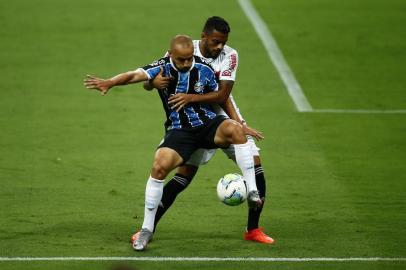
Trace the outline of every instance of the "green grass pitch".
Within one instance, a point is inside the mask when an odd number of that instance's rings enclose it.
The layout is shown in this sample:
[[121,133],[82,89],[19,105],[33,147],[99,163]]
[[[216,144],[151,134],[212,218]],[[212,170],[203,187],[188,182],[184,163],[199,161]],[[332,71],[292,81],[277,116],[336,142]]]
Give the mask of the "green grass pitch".
[[[0,5],[0,257],[177,257],[246,257],[291,258],[406,257],[406,114],[298,113],[256,33],[236,1],[192,1],[86,0],[80,1],[26,0],[4,1]],[[239,171],[220,151],[207,166],[202,167],[190,187],[182,194],[161,222],[147,252],[135,253],[128,242],[131,235],[142,223],[144,190],[156,146],[162,138],[164,115],[157,93],[144,91],[140,85],[115,88],[105,97],[83,88],[82,79],[88,73],[106,77],[141,66],[163,55],[172,36],[181,32],[198,39],[205,19],[213,15],[224,16],[232,26],[228,44],[239,50],[240,64],[233,93],[243,114],[250,125],[264,132],[266,139],[258,143],[267,180],[267,200],[260,223],[277,242],[271,246],[242,241],[242,235],[246,224],[247,206],[227,207],[218,201],[215,190],[218,179],[226,173]],[[401,0],[356,0],[352,1],[322,0],[263,1],[253,0],[254,5],[272,32],[292,70],[314,108],[329,109],[406,110],[406,34],[406,3]],[[155,262],[29,261],[0,261],[0,269],[108,269],[120,263],[142,269],[386,269],[405,269],[406,262]]]

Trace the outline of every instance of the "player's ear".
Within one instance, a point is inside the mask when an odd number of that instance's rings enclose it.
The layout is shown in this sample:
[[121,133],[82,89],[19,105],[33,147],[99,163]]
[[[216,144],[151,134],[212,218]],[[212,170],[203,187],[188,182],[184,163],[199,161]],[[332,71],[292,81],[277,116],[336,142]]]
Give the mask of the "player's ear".
[[170,57],[172,54],[172,50],[170,48],[167,52]]
[[201,34],[201,39],[202,39],[206,38],[206,34],[207,33],[203,32]]

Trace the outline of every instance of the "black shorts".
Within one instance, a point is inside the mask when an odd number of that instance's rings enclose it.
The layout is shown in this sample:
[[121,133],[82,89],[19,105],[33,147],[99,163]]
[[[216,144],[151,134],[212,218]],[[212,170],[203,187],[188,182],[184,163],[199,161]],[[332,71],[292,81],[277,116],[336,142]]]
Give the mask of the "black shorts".
[[212,119],[205,124],[196,128],[192,129],[185,130],[181,129],[175,129],[167,131],[164,138],[162,143],[157,147],[160,148],[167,147],[172,149],[176,151],[182,158],[184,162],[188,161],[193,152],[200,148],[204,148],[209,149],[220,148],[214,142],[214,138],[218,127],[226,118],[221,115]]

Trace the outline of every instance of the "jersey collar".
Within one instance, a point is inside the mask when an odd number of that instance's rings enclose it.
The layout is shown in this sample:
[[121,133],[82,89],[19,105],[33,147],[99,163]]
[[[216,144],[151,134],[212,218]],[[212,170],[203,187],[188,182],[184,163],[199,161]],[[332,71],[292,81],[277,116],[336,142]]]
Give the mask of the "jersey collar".
[[[177,72],[181,73],[183,73],[178,70],[173,62],[171,57],[169,57],[169,58],[171,65]],[[195,64],[195,57],[193,57],[193,61],[191,66],[189,70],[186,72],[190,72],[190,70],[192,70],[194,68]],[[185,71],[184,73],[186,73]]]

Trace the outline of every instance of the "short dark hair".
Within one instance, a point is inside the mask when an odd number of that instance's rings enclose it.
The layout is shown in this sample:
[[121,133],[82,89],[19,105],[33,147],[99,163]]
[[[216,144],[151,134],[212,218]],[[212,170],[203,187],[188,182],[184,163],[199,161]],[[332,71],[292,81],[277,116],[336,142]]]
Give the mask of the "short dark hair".
[[208,18],[204,26],[203,31],[205,33],[209,34],[216,30],[224,34],[228,34],[231,30],[229,24],[222,18],[218,16],[214,16],[209,18]]

